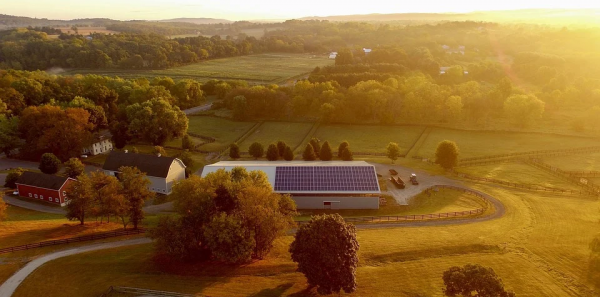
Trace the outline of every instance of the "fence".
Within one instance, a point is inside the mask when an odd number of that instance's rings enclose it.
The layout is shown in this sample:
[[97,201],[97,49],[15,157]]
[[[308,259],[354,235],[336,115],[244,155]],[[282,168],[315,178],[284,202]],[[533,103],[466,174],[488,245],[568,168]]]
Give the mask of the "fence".
[[580,186],[585,188],[594,195],[599,196],[600,194],[600,186],[593,183],[586,179],[584,183],[581,177],[576,175],[572,175],[567,171],[561,170],[561,169],[542,162],[538,159],[534,158],[529,158],[526,163],[543,170],[554,175],[562,177]]
[[146,230],[142,228],[138,229],[118,230],[110,232],[100,233],[77,237],[55,240],[47,241],[36,243],[17,246],[0,249],[0,254],[26,250],[37,248],[79,242],[110,238],[115,237],[128,235],[132,235],[144,233]]
[[[430,219],[449,218],[470,216],[484,213],[487,208],[478,208],[478,209],[454,212],[426,214],[420,214],[397,216],[370,216],[347,218],[343,218],[347,222],[361,223],[368,222],[384,222],[405,221],[426,220]],[[450,189],[464,192],[481,198],[488,203],[487,197],[479,192],[464,188],[447,185],[435,185],[424,190],[423,192],[430,191],[437,189]],[[309,221],[296,221],[297,224],[305,224]]]
[[471,161],[491,159],[506,158],[521,156],[536,155],[551,155],[555,154],[576,153],[595,152],[600,151],[600,146],[592,146],[594,147],[589,147],[570,149],[548,150],[543,150],[522,152],[505,154],[493,155],[479,157],[465,158],[460,160],[460,162],[466,162]]
[[169,297],[201,297],[201,295],[184,294],[172,292],[145,289],[129,287],[111,286],[106,292],[99,296],[102,297],[119,296],[121,292],[123,294],[128,294],[125,296],[131,296],[131,294],[138,296],[146,296]]
[[564,173],[574,177],[589,177],[591,178],[600,177],[600,171],[563,171]]

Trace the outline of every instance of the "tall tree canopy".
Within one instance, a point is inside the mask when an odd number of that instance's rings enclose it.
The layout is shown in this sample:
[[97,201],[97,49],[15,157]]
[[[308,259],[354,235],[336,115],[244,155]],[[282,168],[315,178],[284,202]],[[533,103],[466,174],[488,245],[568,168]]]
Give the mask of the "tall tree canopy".
[[127,107],[127,118],[129,122],[129,133],[134,136],[147,141],[155,145],[162,145],[166,142],[174,138],[180,137],[187,133],[188,125],[188,119],[184,112],[180,110],[178,106],[173,106],[168,102],[159,98],[155,98],[140,104],[137,103]]
[[503,297],[516,297],[515,293],[511,291],[506,291],[502,281],[492,268],[484,267],[478,264],[468,264],[462,267],[453,266],[443,273],[443,279],[445,287],[443,290],[445,295],[450,297],[459,296]]
[[459,149],[456,143],[448,140],[444,140],[438,144],[435,155],[435,162],[441,166],[446,169],[451,169],[455,167],[458,163]]

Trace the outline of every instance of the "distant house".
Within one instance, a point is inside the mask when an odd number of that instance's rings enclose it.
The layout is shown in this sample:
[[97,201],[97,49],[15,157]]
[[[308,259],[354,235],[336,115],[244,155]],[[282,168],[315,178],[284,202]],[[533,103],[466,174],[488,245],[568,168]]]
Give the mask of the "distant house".
[[[439,74],[441,75],[446,73],[451,67],[440,67]],[[468,71],[464,70],[465,69],[463,68],[464,71],[463,72],[464,75],[468,75]]]
[[454,48],[451,47],[447,45],[441,45],[442,49],[447,53],[451,54],[455,53],[459,53],[463,55],[464,55],[466,47],[463,45],[459,45],[458,47]]
[[185,179],[185,166],[181,160],[173,157],[157,156],[153,155],[129,153],[127,151],[123,152],[112,151],[108,156],[102,168],[106,174],[118,177],[120,168],[124,166],[135,167],[146,174],[151,183],[148,187],[150,191],[163,194],[171,194],[173,184],[177,181]]
[[111,139],[112,135],[107,131],[103,131],[98,134],[94,136],[94,141],[90,146],[86,147],[82,150],[82,154],[97,155],[103,153],[107,153],[113,149],[113,145],[110,139]]
[[373,49],[363,48],[363,50],[365,54],[365,55],[370,53],[372,50]]
[[329,59],[335,59],[337,55],[337,52],[331,52],[329,55]]
[[19,191],[19,196],[38,200],[63,206],[65,206],[68,200],[66,190],[69,184],[77,181],[73,179],[66,177],[26,171],[19,178],[16,182],[18,193]]
[[92,41],[93,39],[93,37],[91,36],[86,36],[85,39],[89,41]]

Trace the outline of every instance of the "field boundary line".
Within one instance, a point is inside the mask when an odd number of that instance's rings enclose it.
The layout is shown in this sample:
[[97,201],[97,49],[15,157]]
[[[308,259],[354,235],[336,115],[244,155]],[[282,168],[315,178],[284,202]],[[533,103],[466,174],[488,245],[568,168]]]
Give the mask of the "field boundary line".
[[483,160],[505,158],[516,157],[521,156],[544,155],[548,156],[557,155],[569,154],[584,153],[596,152],[600,151],[600,146],[594,146],[590,147],[586,147],[566,149],[548,150],[542,150],[521,152],[504,154],[491,155],[485,156],[460,159],[458,163],[466,162]]
[[244,133],[241,135],[236,139],[229,145],[220,151],[216,152],[218,155],[216,156],[222,156],[228,151],[231,144],[235,143],[240,144],[254,131],[264,123],[264,121],[259,121],[261,122],[257,122]]
[[426,126],[423,130],[420,135],[408,150],[404,156],[408,158],[414,156],[420,149],[428,137],[431,132],[432,128]]
[[202,297],[202,295],[192,294],[187,294],[172,292],[146,289],[130,287],[112,286],[107,291],[98,297],[109,297],[113,292],[117,293],[134,294],[137,296],[151,296],[172,297]]
[[135,235],[145,233],[147,229],[141,228],[136,229],[117,230],[109,232],[98,233],[82,236],[68,238],[56,240],[45,241],[36,243],[10,247],[0,249],[0,254],[2,254],[44,247],[80,242],[102,239],[110,238],[129,235]]
[[301,148],[304,143],[308,143],[312,137],[316,134],[317,130],[320,128],[321,124],[319,121],[315,121],[313,125],[310,130],[306,133],[304,137],[300,143],[294,147],[292,151],[295,152],[299,148]]
[[544,163],[539,159],[530,157],[530,158],[525,160],[525,163],[534,167],[540,169],[569,181],[585,189],[593,195],[600,196],[600,185],[597,185],[587,179],[583,177],[575,176],[568,173],[557,167],[552,166],[548,164]]

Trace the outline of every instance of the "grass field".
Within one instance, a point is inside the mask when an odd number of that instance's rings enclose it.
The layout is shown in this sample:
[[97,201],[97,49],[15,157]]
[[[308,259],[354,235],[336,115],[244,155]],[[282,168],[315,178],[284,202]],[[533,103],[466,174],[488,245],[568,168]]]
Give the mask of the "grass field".
[[409,205],[400,205],[392,198],[386,198],[386,205],[381,205],[380,209],[374,210],[301,210],[300,215],[296,220],[309,220],[311,215],[337,213],[345,217],[376,216],[397,216],[417,214],[430,214],[437,213],[456,212],[476,209],[486,207],[486,202],[480,198],[465,193],[461,191],[457,191],[449,189],[441,189],[440,191],[430,196],[424,193],[422,193],[412,198]]
[[600,171],[600,152],[589,154],[577,154],[561,156],[550,157],[544,158],[544,162],[551,165],[559,168],[563,170],[574,171]]
[[240,144],[240,151],[247,151],[250,145],[255,142],[260,142],[265,148],[265,152],[269,144],[282,140],[293,149],[298,145],[299,145],[303,138],[309,131],[313,124],[311,123],[298,123],[276,122],[265,122],[260,126]]
[[188,131],[194,133],[215,138],[216,142],[203,145],[199,147],[200,150],[213,151],[219,151],[229,146],[230,144],[247,131],[256,123],[254,122],[238,122],[216,117],[197,116],[189,117],[189,127]]
[[333,124],[329,125],[321,125],[316,132],[314,136],[322,141],[326,140],[337,150],[338,145],[344,141],[348,141],[353,152],[384,153],[389,142],[396,142],[400,147],[402,153],[406,153],[413,143],[417,140],[424,128],[417,126],[381,126],[359,125],[348,125]]
[[491,155],[539,150],[562,149],[596,146],[599,146],[599,140],[593,138],[573,137],[567,136],[547,135],[531,133],[465,131],[446,129],[436,129],[432,130],[420,149],[416,154],[425,157],[433,157],[438,144],[444,140],[450,140],[456,142],[460,150],[460,158],[464,158]]
[[282,83],[291,78],[311,71],[318,66],[332,65],[334,61],[325,56],[317,56],[305,54],[259,54],[257,55],[243,56],[210,60],[202,62],[184,66],[161,70],[133,70],[111,69],[93,70],[95,69],[75,69],[64,72],[65,75],[82,74],[92,74],[112,76],[118,76],[124,78],[130,78],[167,76],[177,79],[189,78],[201,81],[206,81],[211,79],[234,80],[244,80],[255,83]]
[[[442,296],[442,272],[451,266],[477,263],[492,267],[502,278],[506,287],[515,291],[520,296],[596,296],[589,280],[589,244],[597,234],[599,201],[534,193],[526,195],[501,188],[473,184],[474,188],[488,193],[501,200],[506,205],[506,214],[500,219],[473,224],[391,229],[358,230],[360,248],[360,265],[357,273],[358,289],[352,296]],[[287,249],[293,237],[287,236],[276,241],[275,247],[267,259],[242,266],[180,263],[162,264],[153,260],[152,245],[145,245],[101,251],[63,258],[44,265],[25,280],[14,296],[96,296],[104,292],[111,285],[137,287],[186,293],[199,293],[211,296],[310,296],[304,276],[295,271],[296,265],[290,259]]]
[[[89,35],[93,33],[110,34],[116,34],[120,32],[108,30],[107,31],[106,27],[78,27],[78,31],[77,29],[78,34],[86,36],[87,35]],[[76,32],[70,27],[56,27],[56,28],[61,30],[63,32],[61,33],[70,34],[72,35]]]
[[501,163],[497,164],[492,164],[476,166],[464,167],[458,168],[457,171],[462,172],[480,177],[490,178],[510,182],[521,184],[533,184],[547,187],[565,189],[581,190],[581,188],[570,182],[541,170],[525,164],[515,163]]

